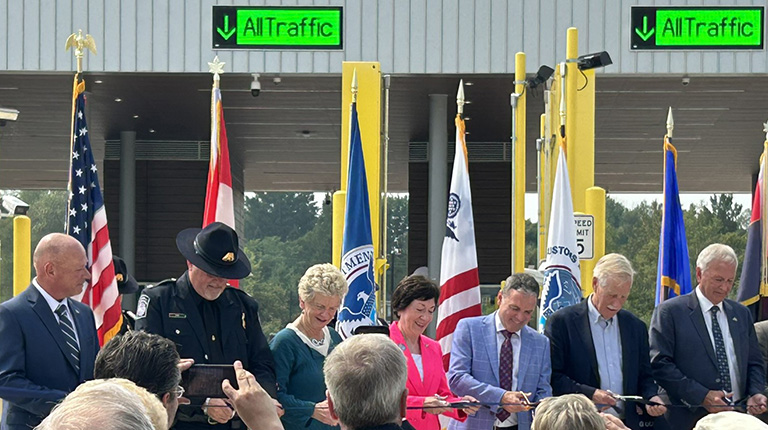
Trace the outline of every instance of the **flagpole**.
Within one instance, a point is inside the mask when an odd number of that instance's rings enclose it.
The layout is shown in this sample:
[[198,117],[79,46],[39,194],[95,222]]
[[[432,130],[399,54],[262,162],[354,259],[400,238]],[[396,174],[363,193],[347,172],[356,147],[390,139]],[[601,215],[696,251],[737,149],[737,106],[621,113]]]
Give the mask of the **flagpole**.
[[[768,164],[768,121],[765,122],[763,131],[766,133],[766,139],[764,142],[764,148],[761,163],[761,169],[762,175],[761,182],[760,211],[762,236],[761,245],[761,271],[760,284],[758,290],[759,294],[758,297],[768,296],[768,240],[766,240],[766,234],[768,234],[768,222],[766,222],[766,216],[768,205],[768,199],[766,199],[766,190],[768,187],[768,173],[765,171]],[[762,316],[762,300],[758,301],[758,321]]]

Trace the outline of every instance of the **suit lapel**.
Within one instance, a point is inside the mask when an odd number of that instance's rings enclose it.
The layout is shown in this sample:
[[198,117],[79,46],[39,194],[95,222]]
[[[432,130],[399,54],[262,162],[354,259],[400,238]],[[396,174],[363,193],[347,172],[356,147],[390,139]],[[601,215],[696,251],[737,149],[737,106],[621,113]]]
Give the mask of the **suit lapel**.
[[[442,358],[434,344],[428,343],[420,340],[421,344],[422,360],[422,365],[424,370],[423,385],[426,393],[437,392],[439,386],[440,376],[444,374],[442,366]],[[436,368],[440,371],[433,371],[436,369],[430,366],[434,363],[440,365]]]
[[[734,334],[738,334],[740,328],[738,319],[735,316],[735,311],[731,303],[727,301],[723,301],[723,307],[728,323],[731,338],[733,343],[737,361],[737,369],[745,369],[743,361],[744,357],[744,354],[740,354],[742,343],[745,340],[739,336],[735,336]],[[742,375],[744,372],[740,372]]]
[[717,361],[711,339],[705,323],[703,314],[695,291],[688,294],[689,317],[698,334],[713,365],[717,368]]
[[595,381],[599,384],[600,380],[598,370],[598,366],[595,349],[590,326],[587,299],[576,305],[576,310],[575,314],[576,318],[576,325],[578,334],[583,346],[581,350],[586,351],[589,357],[591,373]]
[[76,370],[74,359],[71,357],[65,344],[64,335],[55,317],[48,304],[34,285],[30,285],[25,292],[28,296],[28,300],[34,311],[38,316],[49,332],[74,371]]
[[[188,273],[184,273],[177,281],[177,294],[174,312],[182,313],[186,313],[186,320],[190,325],[194,332],[198,341],[206,356],[211,356],[205,336],[205,330],[201,316],[196,303],[189,289],[193,288],[188,278]],[[168,317],[164,315],[163,318]]]
[[[417,376],[419,375],[418,370],[411,353],[399,328],[399,322],[394,322],[390,327],[390,337],[404,353],[406,359],[408,371],[408,376],[407,383],[413,387],[414,393],[427,393],[424,389],[424,382]],[[426,360],[423,342],[422,345],[422,365],[423,367]],[[426,380],[427,376],[425,373],[424,377]]]
[[532,331],[534,330],[527,326],[523,326],[521,330],[521,343],[517,375],[517,385],[514,389],[522,391],[522,383],[531,359],[533,355],[533,344]]
[[[626,393],[630,392],[628,386],[630,379],[635,378],[634,373],[639,371],[639,364],[635,360],[638,356],[636,350],[638,345],[637,340],[632,337],[630,322],[626,311],[620,310],[616,317],[619,324],[620,339],[622,360],[622,368],[624,391]],[[633,375],[628,375],[631,371]]]
[[489,363],[491,364],[491,370],[495,378],[495,381],[498,386],[499,380],[499,357],[497,344],[496,325],[495,323],[496,311],[482,319],[482,336],[489,359]]

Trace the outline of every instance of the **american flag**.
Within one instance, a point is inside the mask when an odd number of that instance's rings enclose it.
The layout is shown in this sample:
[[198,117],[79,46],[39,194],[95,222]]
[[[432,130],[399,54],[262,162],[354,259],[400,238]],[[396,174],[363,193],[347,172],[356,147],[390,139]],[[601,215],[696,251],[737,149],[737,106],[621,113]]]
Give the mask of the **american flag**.
[[76,85],[72,140],[70,157],[71,165],[68,190],[69,194],[66,233],[77,239],[86,249],[91,279],[79,299],[93,309],[100,344],[103,345],[120,330],[122,322],[121,304],[113,265],[111,244],[107,224],[107,218],[99,183],[96,165],[92,154],[85,114],[84,81]]

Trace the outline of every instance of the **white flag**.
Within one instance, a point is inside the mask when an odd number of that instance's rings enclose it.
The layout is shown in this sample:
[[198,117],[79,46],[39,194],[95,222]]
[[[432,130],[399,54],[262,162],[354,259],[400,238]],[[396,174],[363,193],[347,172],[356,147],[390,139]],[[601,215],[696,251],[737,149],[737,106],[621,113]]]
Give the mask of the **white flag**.
[[580,272],[573,207],[569,178],[564,152],[561,148],[558,160],[553,191],[547,246],[546,260],[540,267],[545,277],[540,306],[538,330],[543,333],[547,318],[559,309],[580,302],[582,297],[581,289],[579,284]]

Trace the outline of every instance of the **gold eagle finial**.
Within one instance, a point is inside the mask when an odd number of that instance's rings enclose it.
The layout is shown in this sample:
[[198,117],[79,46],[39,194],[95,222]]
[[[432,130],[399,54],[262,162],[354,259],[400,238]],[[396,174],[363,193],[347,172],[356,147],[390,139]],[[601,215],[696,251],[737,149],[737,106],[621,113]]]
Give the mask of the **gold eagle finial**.
[[81,28],[77,34],[73,33],[67,39],[65,43],[65,50],[74,49],[74,53],[77,59],[77,73],[82,73],[82,59],[84,55],[84,48],[89,49],[95,56],[97,52],[96,44],[94,39],[89,33],[83,36]]

